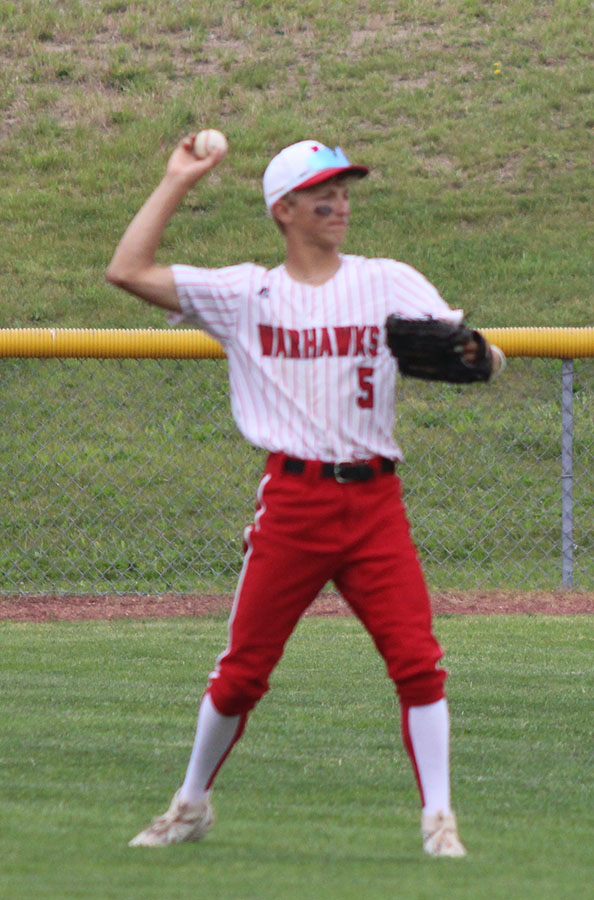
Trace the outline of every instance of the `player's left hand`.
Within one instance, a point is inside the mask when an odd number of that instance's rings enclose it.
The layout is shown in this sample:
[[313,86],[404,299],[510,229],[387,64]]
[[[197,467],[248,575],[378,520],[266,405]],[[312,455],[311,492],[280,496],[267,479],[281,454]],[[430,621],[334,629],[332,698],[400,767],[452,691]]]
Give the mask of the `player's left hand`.
[[466,365],[472,366],[476,363],[479,353],[479,344],[474,338],[467,342],[464,346],[462,354],[463,359]]
[[401,374],[427,380],[438,380],[459,383],[467,383],[489,380],[493,371],[493,357],[490,347],[480,332],[468,328],[463,322],[457,323],[430,318],[410,319],[391,314],[386,321],[386,338],[389,349],[396,358]]

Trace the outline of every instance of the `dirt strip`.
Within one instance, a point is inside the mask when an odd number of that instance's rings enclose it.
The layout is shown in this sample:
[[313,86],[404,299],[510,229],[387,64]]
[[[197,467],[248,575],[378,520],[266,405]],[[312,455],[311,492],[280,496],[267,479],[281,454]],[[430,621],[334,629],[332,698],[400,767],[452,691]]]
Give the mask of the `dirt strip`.
[[[160,595],[116,595],[112,596],[70,595],[22,595],[0,596],[0,620],[31,622],[162,618],[195,617],[229,614],[232,604],[232,596],[216,594]],[[475,615],[514,614],[569,615],[594,613],[594,593],[558,590],[554,592],[526,592],[482,591],[441,592],[431,595],[434,614],[471,614]],[[337,594],[325,593],[320,596],[307,612],[306,616],[351,616],[351,610]]]

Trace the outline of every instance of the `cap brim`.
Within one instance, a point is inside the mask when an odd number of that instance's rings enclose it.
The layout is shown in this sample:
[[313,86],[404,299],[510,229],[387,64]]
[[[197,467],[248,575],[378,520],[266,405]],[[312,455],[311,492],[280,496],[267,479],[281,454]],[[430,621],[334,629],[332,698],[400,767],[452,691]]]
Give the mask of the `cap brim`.
[[355,165],[356,166],[328,168],[320,171],[293,189],[297,191],[316,185],[339,175],[362,177],[366,176],[370,172],[367,167]]

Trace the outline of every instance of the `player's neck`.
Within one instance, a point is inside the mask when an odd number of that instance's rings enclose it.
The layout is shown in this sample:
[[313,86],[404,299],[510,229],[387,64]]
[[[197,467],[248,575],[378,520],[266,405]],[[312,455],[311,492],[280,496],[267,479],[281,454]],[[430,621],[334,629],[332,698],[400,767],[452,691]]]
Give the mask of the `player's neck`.
[[341,266],[342,260],[338,250],[333,248],[326,250],[308,248],[307,251],[288,248],[285,263],[285,268],[289,276],[295,281],[316,286],[321,285],[332,279]]

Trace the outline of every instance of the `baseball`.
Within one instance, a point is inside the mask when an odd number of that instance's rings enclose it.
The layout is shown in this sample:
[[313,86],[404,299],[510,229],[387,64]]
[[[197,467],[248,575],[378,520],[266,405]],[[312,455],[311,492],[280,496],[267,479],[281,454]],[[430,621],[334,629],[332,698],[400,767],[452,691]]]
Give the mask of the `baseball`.
[[207,129],[202,131],[195,137],[193,148],[194,155],[198,158],[203,159],[215,151],[218,150],[226,152],[228,148],[228,141],[223,133],[214,129]]

